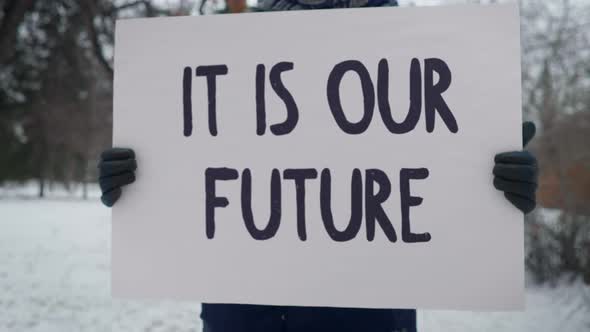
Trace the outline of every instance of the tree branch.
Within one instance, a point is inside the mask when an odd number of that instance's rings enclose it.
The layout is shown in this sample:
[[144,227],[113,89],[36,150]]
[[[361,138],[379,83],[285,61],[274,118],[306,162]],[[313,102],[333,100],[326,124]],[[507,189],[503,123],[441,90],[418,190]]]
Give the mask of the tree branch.
[[32,8],[36,0],[11,0],[4,3],[2,19],[0,22],[0,63],[4,63],[6,61],[13,55],[15,50],[14,46],[18,32],[18,28],[24,19],[26,12]]
[[92,45],[92,49],[95,56],[100,64],[108,75],[111,79],[113,75],[113,68],[109,60],[104,56],[103,49],[102,45],[99,39],[99,34],[94,23],[94,19],[97,15],[98,11],[93,1],[85,0],[80,1],[80,6],[82,14],[83,19],[87,29],[89,39]]

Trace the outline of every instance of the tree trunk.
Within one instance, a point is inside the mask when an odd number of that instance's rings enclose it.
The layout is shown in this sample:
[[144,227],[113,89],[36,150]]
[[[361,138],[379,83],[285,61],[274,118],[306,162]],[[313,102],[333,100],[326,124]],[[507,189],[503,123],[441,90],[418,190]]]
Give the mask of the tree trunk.
[[88,185],[86,177],[85,176],[82,184],[83,186],[83,200],[87,200],[88,198]]
[[43,198],[45,195],[45,179],[41,176],[39,179],[39,191],[38,196],[39,198]]

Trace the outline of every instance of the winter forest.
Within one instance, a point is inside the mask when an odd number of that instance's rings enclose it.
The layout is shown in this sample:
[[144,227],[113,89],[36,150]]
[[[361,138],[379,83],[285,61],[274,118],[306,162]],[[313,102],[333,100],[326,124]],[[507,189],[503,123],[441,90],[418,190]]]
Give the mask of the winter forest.
[[[227,10],[224,0],[0,0],[0,331],[199,331],[198,304],[136,303],[109,300],[110,213],[99,205],[97,185],[97,165],[100,152],[111,145],[112,130],[113,66],[115,21],[122,18],[193,15],[219,15]],[[427,331],[477,331],[481,330],[516,331],[590,330],[590,161],[590,0],[520,0],[522,61],[523,119],[535,122],[538,134],[528,147],[538,157],[540,169],[537,210],[527,216],[525,227],[525,265],[527,273],[527,314],[419,311],[419,324]],[[400,6],[423,6],[468,3],[491,3],[499,1],[439,0],[399,0]],[[256,9],[257,1],[247,1],[243,5]]]

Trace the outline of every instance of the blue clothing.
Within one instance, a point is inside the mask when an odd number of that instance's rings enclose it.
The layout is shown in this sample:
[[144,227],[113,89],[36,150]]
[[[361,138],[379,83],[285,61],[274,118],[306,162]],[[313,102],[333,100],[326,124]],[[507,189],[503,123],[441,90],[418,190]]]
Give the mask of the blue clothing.
[[346,8],[372,7],[391,6],[397,6],[397,0],[261,0],[261,9],[267,11],[301,10],[314,9]]
[[416,332],[416,310],[367,309],[345,308],[311,307],[276,306],[226,304],[203,304],[201,317],[204,323],[204,332],[327,332],[331,331],[346,332]]

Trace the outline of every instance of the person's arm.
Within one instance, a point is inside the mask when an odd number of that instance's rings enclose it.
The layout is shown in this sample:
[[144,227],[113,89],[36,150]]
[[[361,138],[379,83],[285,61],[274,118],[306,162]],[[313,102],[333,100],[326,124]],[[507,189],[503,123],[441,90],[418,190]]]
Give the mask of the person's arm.
[[[538,169],[536,157],[526,150],[516,151],[500,153],[495,156],[495,165],[493,169],[494,179],[493,184],[496,189],[503,191],[505,198],[525,214],[530,212],[536,207],[536,192],[538,185]],[[523,131],[523,148],[534,137],[536,129],[532,122],[525,122],[522,127]]]
[[134,182],[135,178],[134,172],[137,167],[134,150],[126,148],[111,148],[106,150],[101,154],[100,161],[98,165],[99,171],[99,184],[102,192],[101,201],[108,207],[112,207],[116,201],[120,198],[122,191],[121,187]]

